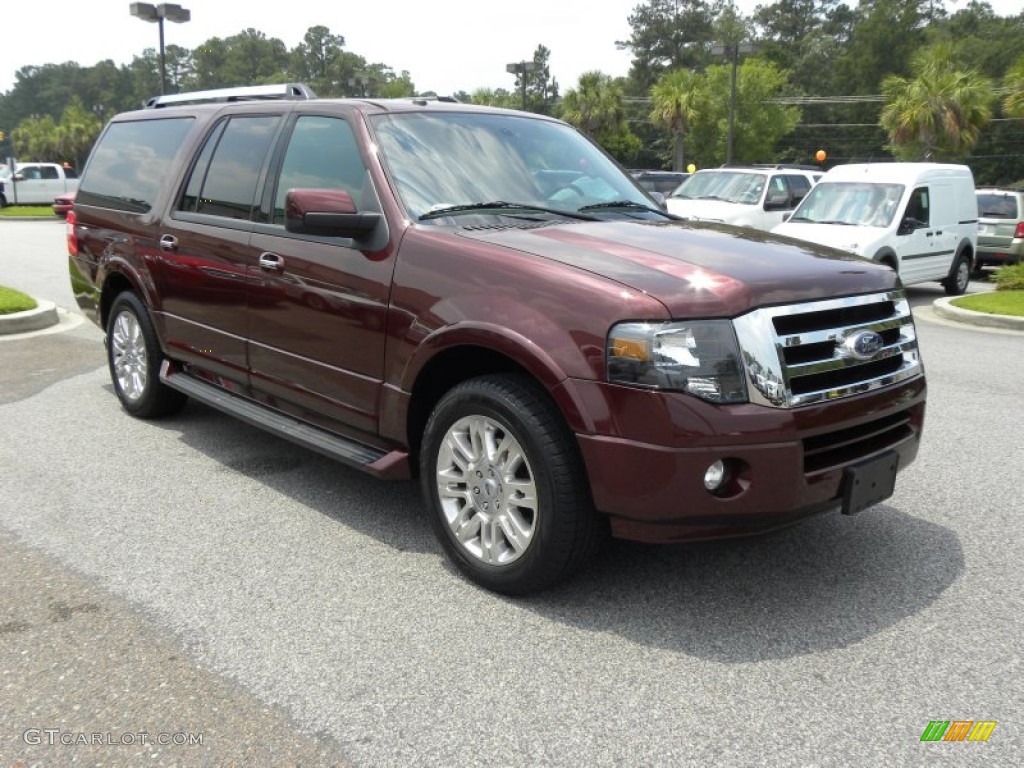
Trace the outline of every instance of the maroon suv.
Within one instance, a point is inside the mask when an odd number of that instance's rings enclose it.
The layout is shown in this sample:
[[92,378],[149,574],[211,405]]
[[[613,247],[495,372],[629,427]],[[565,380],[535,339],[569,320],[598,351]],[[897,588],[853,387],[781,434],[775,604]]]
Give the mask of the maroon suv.
[[173,414],[189,396],[357,468],[388,479],[419,476],[432,523],[446,552],[472,580],[503,593],[522,594],[550,585],[580,567],[606,535],[656,542],[734,535],[778,527],[823,510],[856,512],[892,495],[897,471],[915,459],[924,417],[925,381],[909,306],[893,270],[858,258],[742,228],[690,224],[663,212],[615,162],[569,125],[542,116],[433,100],[318,100],[300,86],[168,96],[109,122],[86,165],[69,226],[72,280],[81,307],[104,329],[113,386],[126,411],[143,419]]

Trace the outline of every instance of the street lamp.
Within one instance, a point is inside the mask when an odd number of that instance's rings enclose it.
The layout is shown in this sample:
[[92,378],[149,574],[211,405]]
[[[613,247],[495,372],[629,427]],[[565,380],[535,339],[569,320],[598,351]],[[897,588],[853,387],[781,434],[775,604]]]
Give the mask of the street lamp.
[[729,104],[727,142],[726,160],[727,164],[732,162],[734,138],[734,126],[736,91],[736,85],[738,61],[741,54],[751,54],[757,52],[757,46],[753,43],[740,43],[731,45],[721,44],[712,45],[712,54],[718,56],[727,56],[731,61],[730,99]]
[[156,22],[159,26],[159,44],[161,79],[161,94],[165,94],[167,90],[164,35],[164,19],[177,23],[182,23],[190,21],[190,10],[186,9],[179,5],[164,3],[157,5],[136,2],[138,3],[130,3],[130,15],[134,16],[148,22]]
[[522,110],[526,111],[527,107],[526,98],[526,73],[537,71],[541,68],[536,61],[523,61],[506,64],[506,72],[519,75],[522,94]]

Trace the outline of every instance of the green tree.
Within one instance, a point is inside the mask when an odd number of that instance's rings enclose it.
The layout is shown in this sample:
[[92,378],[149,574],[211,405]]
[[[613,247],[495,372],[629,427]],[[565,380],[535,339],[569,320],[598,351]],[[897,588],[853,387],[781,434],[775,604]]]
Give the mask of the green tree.
[[334,91],[338,90],[337,79],[340,75],[338,64],[342,56],[345,40],[343,36],[333,34],[327,26],[318,25],[309,28],[305,34],[302,42],[291,52],[292,72],[298,81],[306,83],[316,92],[323,95],[334,95]]
[[77,168],[81,168],[90,150],[102,127],[98,117],[84,107],[81,99],[75,96],[63,112],[59,123],[56,127],[58,146],[54,160],[67,161]]
[[1004,79],[1004,87],[1006,91],[1002,105],[1004,113],[1010,117],[1024,118],[1024,55],[1022,55],[1007,72]]
[[641,146],[638,138],[629,130],[624,103],[624,92],[621,84],[610,76],[597,71],[590,71],[581,75],[576,88],[567,91],[561,103],[560,117],[587,134],[621,162],[628,163],[635,157]]
[[[537,68],[534,72],[527,73],[526,89],[528,110],[540,114],[550,114],[553,106],[559,97],[559,87],[556,79],[551,76],[549,62],[550,50],[543,45],[538,45],[533,56],[533,61]],[[517,77],[517,88],[522,86]]]
[[945,158],[963,158],[977,142],[984,126],[989,122],[995,97],[991,81],[971,69],[959,69],[949,44],[937,44],[918,51],[912,62],[913,77],[907,78],[894,75],[885,79],[882,89],[885,100],[880,123],[889,135],[891,148],[898,158],[908,160]]
[[684,69],[665,72],[652,89],[650,119],[668,129],[673,134],[673,157],[672,170],[681,171],[685,169],[685,134],[705,109],[705,92],[701,86],[701,77],[695,73]]
[[488,88],[478,88],[470,94],[471,103],[481,105],[499,107],[513,109],[518,109],[521,105],[520,97],[503,88],[494,89]]
[[22,121],[12,133],[11,138],[15,156],[21,161],[53,162],[53,158],[58,157],[60,142],[57,125],[51,116],[45,115],[41,117],[30,117]]
[[[737,73],[733,161],[738,162],[768,162],[776,159],[774,147],[782,137],[791,133],[800,120],[801,112],[798,108],[773,102],[787,87],[788,73],[771,62],[751,57],[739,65]],[[731,65],[716,65],[707,68],[703,78],[703,89],[705,93],[705,108],[691,128],[691,149],[702,166],[719,165],[725,161],[727,138]]]
[[714,35],[713,27],[719,3],[712,4],[702,0],[649,0],[635,7],[628,19],[632,32],[628,40],[615,42],[618,49],[631,51],[633,58],[630,79],[636,83],[639,91],[645,93],[665,70],[700,67],[709,60],[709,48]]

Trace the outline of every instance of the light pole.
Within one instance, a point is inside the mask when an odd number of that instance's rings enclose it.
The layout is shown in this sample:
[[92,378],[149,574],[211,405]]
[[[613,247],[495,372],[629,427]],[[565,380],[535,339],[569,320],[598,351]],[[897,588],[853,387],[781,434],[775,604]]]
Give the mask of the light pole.
[[522,95],[522,110],[527,111],[526,92],[526,73],[539,70],[540,66],[536,61],[523,61],[506,64],[506,72],[519,75]]
[[751,54],[756,52],[757,46],[753,43],[735,43],[733,44],[716,44],[712,46],[712,54],[718,56],[727,56],[731,61],[730,92],[728,119],[726,158],[727,165],[732,162],[734,139],[734,128],[737,72],[739,58],[741,54]]
[[167,88],[164,35],[164,19],[177,23],[182,23],[190,21],[190,10],[186,9],[179,5],[164,3],[157,5],[136,2],[138,3],[130,3],[130,14],[145,21],[158,23],[159,29],[159,45],[161,80],[161,94],[166,94]]

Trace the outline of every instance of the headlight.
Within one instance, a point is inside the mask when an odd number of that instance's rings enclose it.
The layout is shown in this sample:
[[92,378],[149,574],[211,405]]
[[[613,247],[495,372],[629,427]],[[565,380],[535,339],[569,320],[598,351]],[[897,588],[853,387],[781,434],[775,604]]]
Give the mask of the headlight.
[[714,403],[735,403],[748,401],[738,346],[732,323],[727,320],[683,321],[664,323],[627,322],[614,326],[609,334],[606,349],[607,375],[609,382],[661,389],[683,391]]

